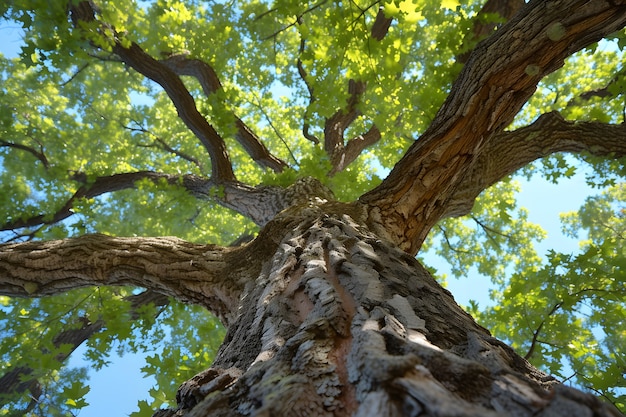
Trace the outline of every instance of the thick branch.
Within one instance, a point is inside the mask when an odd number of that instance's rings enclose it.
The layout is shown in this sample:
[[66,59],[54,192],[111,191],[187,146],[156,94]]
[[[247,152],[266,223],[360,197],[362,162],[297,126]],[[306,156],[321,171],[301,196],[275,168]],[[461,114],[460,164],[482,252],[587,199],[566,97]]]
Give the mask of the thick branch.
[[241,279],[232,273],[239,263],[233,255],[236,249],[219,247],[214,245],[197,245],[172,237],[148,238],[119,238],[96,234],[71,239],[42,242],[31,242],[0,245],[0,294],[9,296],[28,297],[58,294],[74,288],[107,285],[130,285],[148,288],[183,301],[201,304],[228,323],[230,316],[235,310],[241,290]]
[[335,166],[334,161],[343,153],[344,147],[344,132],[355,119],[358,115],[358,111],[356,107],[362,94],[365,91],[366,83],[349,79],[349,97],[345,108],[340,109],[333,114],[330,118],[326,119],[324,131],[324,149]]
[[378,11],[374,22],[371,29],[371,34],[374,39],[381,41],[387,34],[393,20],[393,18],[386,16],[384,12],[384,7],[380,6]]
[[373,207],[373,219],[391,232],[389,238],[409,253],[416,253],[428,232],[447,210],[448,201],[457,192],[465,176],[492,136],[502,131],[531,96],[542,77],[562,66],[565,58],[584,47],[623,27],[626,21],[626,1],[603,1],[564,0],[530,2],[508,23],[475,49],[455,83],[450,94],[428,129],[399,162],[380,186],[361,197],[361,201]]
[[[176,108],[179,116],[205,147],[211,159],[212,165],[212,176],[217,181],[235,180],[235,178],[224,141],[215,130],[198,111],[193,98],[178,75],[164,64],[155,59],[142,50],[140,46],[133,42],[127,48],[113,28],[101,23],[101,32],[106,33],[114,33],[108,37],[113,41],[113,51],[123,62],[162,87],[168,95]],[[82,1],[77,4],[70,2],[70,13],[75,25],[78,21],[91,22],[97,18],[93,3],[89,1]]]
[[[170,185],[181,186],[195,198],[206,201],[214,201],[223,206],[233,210],[250,219],[258,225],[262,227],[278,213],[294,204],[302,204],[312,200],[319,202],[335,200],[332,192],[318,181],[310,177],[299,179],[289,187],[271,186],[262,186],[252,187],[239,182],[227,182],[220,184],[220,189],[216,188],[217,184],[210,178],[190,174],[181,176],[148,171],[132,172],[99,177],[92,183],[83,185],[52,215],[45,213],[22,219],[10,220],[0,226],[0,231],[21,229],[53,224],[66,219],[74,214],[73,207],[80,198],[93,198],[111,192],[135,188],[137,181],[148,180],[157,183],[164,180]],[[76,177],[82,176],[78,173]]]
[[[183,55],[174,55],[161,62],[177,74],[191,76],[195,77],[201,85],[204,93],[207,97],[222,87],[218,77],[213,68],[205,62],[197,59],[190,59]],[[287,163],[272,155],[256,135],[240,118],[233,114],[237,131],[235,137],[250,156],[260,165],[271,169],[276,172],[280,172],[288,166]]]
[[543,115],[530,125],[513,131],[501,132],[487,143],[469,173],[465,176],[449,202],[443,217],[450,217],[468,214],[471,210],[475,199],[483,190],[528,164],[538,159],[558,152],[577,153],[585,152],[595,156],[618,158],[626,156],[626,124],[616,125],[594,122],[572,122],[564,120],[558,113],[552,112]]
[[179,116],[205,147],[210,155],[212,164],[212,176],[218,181],[235,180],[224,141],[215,130],[198,111],[194,100],[179,77],[167,67],[147,54],[134,42],[127,49],[118,42],[112,50],[127,64],[145,76],[162,86],[176,107]]
[[364,149],[378,142],[381,138],[380,130],[374,125],[366,133],[357,136],[351,139],[347,142],[339,160],[333,164],[333,168],[329,175],[333,175],[349,166],[361,153]]
[[229,183],[223,187],[224,194],[218,202],[222,205],[232,209],[254,221],[260,227],[264,226],[280,212],[294,205],[306,204],[311,201],[317,203],[335,201],[332,191],[315,179],[310,177],[306,177],[298,180],[287,188],[276,186],[265,186],[251,187],[241,183]]
[[345,108],[339,109],[336,113],[326,120],[324,132],[324,148],[330,159],[332,168],[329,174],[331,176],[345,169],[349,164],[355,160],[366,147],[375,144],[381,137],[380,131],[375,125],[366,132],[351,139],[346,144],[344,135],[346,130],[354,121],[360,113],[357,107],[361,97],[366,88],[366,83],[361,81],[356,81],[351,79],[349,82],[349,91],[350,95],[347,101]]

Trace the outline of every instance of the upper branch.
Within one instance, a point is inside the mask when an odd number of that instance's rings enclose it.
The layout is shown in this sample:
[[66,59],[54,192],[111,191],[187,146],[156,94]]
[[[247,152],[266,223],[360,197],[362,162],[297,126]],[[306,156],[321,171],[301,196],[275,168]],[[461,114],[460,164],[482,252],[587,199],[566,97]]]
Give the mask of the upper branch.
[[161,85],[171,99],[177,110],[180,117],[206,148],[211,158],[212,166],[212,176],[219,181],[235,180],[224,141],[215,130],[198,111],[193,98],[178,75],[161,63],[144,52],[137,44],[133,43],[126,49],[118,40],[112,49],[123,61],[142,74]]
[[531,162],[557,152],[580,153],[585,152],[595,156],[620,158],[626,156],[626,124],[616,125],[594,122],[572,122],[564,120],[556,111],[543,115],[530,125],[513,131],[505,131],[494,136],[485,146],[472,168],[465,176],[450,200],[442,217],[450,217],[468,214],[471,210],[475,199],[483,190]]
[[[526,2],[523,0],[488,0],[481,9],[476,17],[474,18],[472,31],[465,37],[462,49],[464,50],[469,47],[474,45],[491,34],[499,24],[493,21],[493,15],[496,15],[505,21],[510,20],[522,7]],[[459,62],[465,63],[469,56],[469,52],[465,52],[456,57]]]
[[329,174],[333,175],[343,170],[355,160],[365,148],[376,143],[382,138],[379,129],[374,125],[366,132],[349,139],[346,143],[345,138],[346,129],[353,123],[360,113],[358,106],[360,99],[366,88],[366,83],[362,81],[349,80],[349,91],[350,95],[345,108],[339,110],[333,114],[330,118],[326,119],[324,133],[324,148],[329,157],[332,168]]
[[32,147],[27,146],[22,144],[16,143],[11,142],[0,139],[0,147],[7,147],[22,150],[27,152],[33,155],[36,159],[40,161],[47,170],[50,166],[48,159],[43,151],[43,148],[40,144],[40,150],[35,149]]
[[[217,132],[198,111],[193,98],[178,75],[166,65],[153,58],[134,42],[127,46],[123,43],[114,29],[109,27],[105,23],[100,23],[100,29],[103,34],[113,32],[113,35],[108,35],[113,43],[112,49],[115,54],[119,56],[122,61],[143,75],[162,86],[176,108],[179,116],[205,147],[211,159],[212,165],[212,175],[216,181],[224,181],[235,180],[235,178],[224,141]],[[80,21],[87,22],[92,22],[96,20],[96,11],[92,2],[88,1],[82,1],[76,4],[70,2],[70,11],[72,19],[75,23]]]
[[[172,183],[176,182],[179,177],[147,171],[139,171],[141,172],[124,173],[98,177],[93,183],[81,185],[73,195],[51,216],[46,213],[33,216],[29,218],[10,220],[0,225],[0,231],[13,230],[23,228],[35,227],[47,224],[53,224],[66,219],[74,214],[72,209],[77,201],[82,198],[93,198],[107,193],[135,187],[136,182],[143,179],[148,179],[154,181],[164,178]],[[79,179],[83,175],[79,173],[74,175],[74,179]]]
[[[30,228],[57,223],[68,218],[74,214],[73,207],[80,198],[93,198],[107,193],[136,187],[137,181],[148,180],[156,183],[164,181],[171,185],[183,187],[187,192],[197,199],[214,201],[223,206],[233,210],[250,219],[261,227],[265,225],[281,211],[295,204],[301,204],[313,200],[318,202],[335,200],[332,192],[318,181],[310,177],[302,178],[286,188],[278,186],[262,186],[252,187],[236,181],[222,183],[220,192],[215,191],[216,182],[211,178],[194,175],[174,175],[148,171],[131,172],[98,177],[91,183],[81,185],[75,193],[53,214],[44,213],[25,218],[11,219],[0,225],[0,231]],[[83,175],[79,173],[73,176],[78,179]]]
[[542,77],[562,66],[565,58],[584,47],[623,27],[626,22],[626,0],[607,1],[563,0],[559,1],[537,1],[526,4],[512,20],[480,44],[471,54],[466,65],[453,85],[451,92],[430,126],[419,140],[415,142],[385,180],[378,187],[361,197],[361,202],[371,205],[374,221],[383,225],[390,233],[389,238],[410,253],[416,253],[432,226],[444,215],[449,200],[456,193],[478,156],[484,152],[486,143],[510,124],[516,114],[533,93]]
[[393,20],[393,18],[386,16],[384,12],[384,7],[380,6],[378,11],[374,22],[371,29],[371,34],[374,39],[381,41],[387,34]]
[[330,118],[326,119],[324,131],[324,148],[334,166],[343,153],[344,149],[344,132],[355,119],[358,115],[357,105],[367,85],[363,82],[349,79],[349,93],[350,95],[345,108],[340,109],[333,114]]
[[[203,61],[196,59],[191,59],[183,55],[174,55],[161,62],[169,68],[179,75],[193,76],[197,79],[207,97],[223,87],[222,86],[216,73],[210,65]],[[250,156],[258,163],[262,166],[270,168],[276,172],[280,172],[288,166],[287,163],[271,154],[258,137],[239,117],[233,115],[237,131],[235,137]]]

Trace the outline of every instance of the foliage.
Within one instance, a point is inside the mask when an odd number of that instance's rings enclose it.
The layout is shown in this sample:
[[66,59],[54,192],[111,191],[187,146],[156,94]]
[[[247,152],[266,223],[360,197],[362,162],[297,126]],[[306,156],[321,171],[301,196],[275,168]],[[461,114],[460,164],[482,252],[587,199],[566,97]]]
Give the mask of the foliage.
[[[125,42],[136,42],[155,58],[181,53],[208,62],[220,77],[222,88],[208,97],[199,82],[187,76],[184,80],[198,107],[227,142],[237,179],[247,184],[286,185],[307,174],[318,178],[333,189],[339,199],[350,202],[377,184],[433,119],[462,66],[456,59],[482,3],[428,0],[320,2],[252,1],[235,5],[224,2],[115,0],[97,2],[101,14]],[[76,200],[70,218],[56,223],[52,218],[81,187],[92,184],[100,177],[130,172],[151,171],[176,175],[209,175],[212,166],[206,152],[181,120],[163,89],[121,63],[111,52],[110,36],[88,25],[76,31],[67,15],[67,1],[24,0],[0,5],[0,14],[9,24],[23,27],[23,43],[19,57],[0,56],[0,217],[8,224],[43,214],[45,224],[2,232],[2,241],[63,238],[93,232],[122,236],[174,235],[193,242],[228,244],[243,234],[256,231],[253,223],[212,201],[198,201],[176,185],[143,181],[131,189]],[[603,395],[626,410],[623,347],[626,343],[624,216],[623,161],[606,161],[582,155],[576,159],[555,155],[523,169],[528,178],[538,173],[556,182],[573,174],[582,160],[591,165],[589,180],[603,190],[576,213],[563,216],[567,233],[582,238],[581,252],[538,254],[534,246],[545,234],[516,203],[517,182],[508,179],[485,191],[467,218],[445,220],[434,229],[426,244],[450,263],[455,277],[483,274],[492,278],[491,306],[468,306],[479,320],[545,370]],[[199,310],[170,301],[168,307],[146,307],[134,321],[127,299],[141,290],[131,288],[95,288],[42,299],[0,299],[0,375],[18,364],[33,369],[46,395],[31,415],[70,415],[85,405],[86,370],[64,370],[56,359],[69,353],[69,346],[54,344],[58,333],[101,320],[106,325],[87,342],[86,361],[94,368],[105,366],[111,352],[149,352],[143,372],[157,378],[151,402],[140,402],[137,415],[145,415],[174,396],[176,385],[209,364],[222,335],[216,319]],[[624,34],[616,34],[616,41],[606,41],[572,56],[562,69],[546,77],[510,129],[529,124],[541,114],[555,109],[568,119],[618,123],[624,121]],[[304,125],[315,137],[323,137],[325,120],[347,105],[350,80],[364,80],[369,86],[358,103],[359,117],[344,134],[354,138],[376,124],[383,139],[367,149],[346,169],[330,177],[330,160],[322,146],[304,137]],[[247,122],[270,151],[292,167],[279,174],[259,167],[235,139],[234,114]],[[380,42],[369,35],[380,5],[394,22]],[[29,402],[26,394],[0,409],[0,416],[26,407]],[[584,93],[605,89],[609,94],[588,95]]]

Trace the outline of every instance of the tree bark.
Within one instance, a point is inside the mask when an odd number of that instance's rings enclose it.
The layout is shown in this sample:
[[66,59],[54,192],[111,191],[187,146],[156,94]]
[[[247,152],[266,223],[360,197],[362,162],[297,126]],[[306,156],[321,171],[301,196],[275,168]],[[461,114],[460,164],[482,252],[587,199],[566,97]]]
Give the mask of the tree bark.
[[416,260],[369,230],[365,224],[367,216],[360,207],[331,204],[321,208],[303,207],[287,210],[266,227],[266,236],[283,236],[255,281],[248,284],[242,295],[237,318],[229,328],[226,338],[212,366],[182,385],[177,396],[178,408],[156,412],[155,416],[549,416],[619,416],[618,412],[590,395],[568,388],[534,368],[509,347],[493,337],[457,305],[449,292],[441,287]]
[[414,258],[368,228],[369,214],[365,205],[332,202],[316,204],[310,201],[282,211],[261,232],[255,241],[239,248],[194,245],[172,238],[114,238],[96,234],[65,241],[33,242],[0,246],[0,292],[15,296],[40,296],[83,285],[140,285],[203,306],[221,316],[229,331],[212,366],[180,386],[175,409],[157,411],[156,416],[555,416],[619,416],[619,412],[590,395],[566,387],[536,369],[474,321]]
[[535,91],[537,83],[546,75],[561,67],[567,57],[584,47],[623,27],[626,22],[626,1],[604,1],[565,0],[561,1],[534,1],[526,4],[509,22],[474,49],[445,102],[426,131],[409,149],[387,177],[378,187],[362,196],[359,201],[371,205],[378,213],[378,221],[388,230],[391,240],[409,253],[416,254],[429,231],[445,214],[448,201],[458,190],[467,172],[471,170],[475,162],[499,133],[511,123],[514,117]]
[[621,158],[626,156],[626,124],[616,125],[594,122],[577,122],[567,121],[556,112],[551,112],[542,115],[531,125],[511,131],[505,131],[498,134],[487,143],[470,170],[461,181],[457,189],[448,202],[442,217],[457,217],[470,213],[475,199],[481,192],[505,177],[532,162],[541,158],[559,152],[585,154],[608,158]]
[[[551,152],[590,150],[602,155],[622,147],[623,128],[610,127],[617,140],[608,146],[592,132],[594,125],[570,124],[553,115],[542,118],[532,126],[513,132],[503,132],[543,76],[561,66],[565,57],[625,25],[625,0],[530,1],[511,21],[475,49],[431,126],[415,143],[382,184],[351,205],[332,202],[332,194],[315,182],[303,180],[284,190],[278,187],[249,187],[236,181],[224,142],[198,109],[179,77],[187,71],[150,57],[134,42],[127,46],[115,37],[113,51],[127,64],[164,87],[189,129],[197,135],[212,159],[212,179],[185,176],[181,182],[192,194],[202,197],[216,194],[215,185],[220,185],[218,200],[264,226],[256,240],[240,248],[194,245],[175,238],[121,238],[93,235],[62,241],[21,243],[0,246],[0,293],[12,296],[44,296],[87,285],[136,285],[203,306],[221,318],[229,332],[212,366],[179,387],[176,409],[158,411],[157,416],[582,416],[616,416],[620,414],[594,397],[566,387],[539,371],[476,323],[412,256],[437,220],[466,211],[478,192],[529,161]],[[342,134],[357,114],[356,106],[348,103],[348,111],[328,120],[324,146],[339,168],[349,153]],[[164,174],[139,173],[108,177],[77,193],[68,203],[101,187],[131,187],[136,177],[175,178]],[[96,19],[92,3],[83,1],[69,7],[73,21]],[[535,141],[538,125],[547,133],[571,135],[565,141]],[[268,157],[254,136],[245,136],[254,157]],[[374,129],[352,144],[355,149],[380,137]],[[382,13],[374,37],[384,37],[389,23]],[[586,140],[574,139],[583,129]],[[493,154],[504,162],[494,165]]]

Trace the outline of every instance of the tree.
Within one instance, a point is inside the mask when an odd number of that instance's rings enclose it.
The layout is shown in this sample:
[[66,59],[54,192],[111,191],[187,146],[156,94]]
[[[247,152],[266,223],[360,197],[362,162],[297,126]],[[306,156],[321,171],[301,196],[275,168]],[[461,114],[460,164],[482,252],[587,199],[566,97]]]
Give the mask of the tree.
[[[60,369],[60,364],[84,340],[91,344],[87,355],[99,367],[118,338],[120,350],[146,349],[169,332],[177,342],[148,359],[161,387],[182,382],[174,400],[154,391],[154,404],[141,403],[141,414],[167,403],[155,416],[386,415],[497,416],[620,415],[613,405],[624,408],[624,281],[622,159],[625,150],[623,49],[626,1],[489,0],[464,5],[454,1],[249,2],[238,4],[157,1],[153,3],[78,1],[48,3],[31,0],[0,6],[4,18],[21,24],[25,31],[21,60],[2,59],[2,208],[5,218],[0,256],[3,331],[1,393],[12,396],[6,412],[65,414],[84,405],[80,371]],[[577,257],[553,251],[544,265],[529,244],[541,234],[514,211],[509,176],[522,168],[531,176],[532,162],[544,157],[542,171],[556,181],[574,170],[562,153],[573,153],[590,164],[590,180],[608,189],[567,220],[570,234],[588,230],[586,245]],[[424,245],[435,245],[432,231],[442,237],[440,248],[460,274],[472,265],[495,278],[497,305],[481,313],[475,304],[468,309],[524,354],[524,358],[477,323],[415,258]],[[580,382],[608,399],[609,403],[565,385],[531,365],[526,358],[558,376],[566,362]],[[217,316],[227,331],[211,365],[216,323],[205,312]],[[375,166],[392,169],[382,181],[372,173]]]

